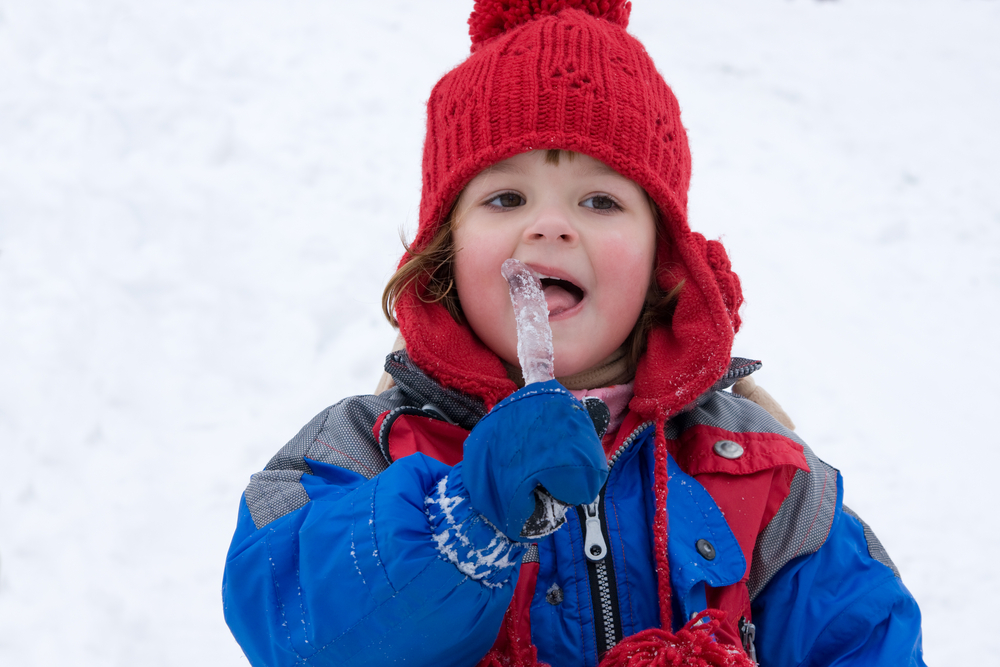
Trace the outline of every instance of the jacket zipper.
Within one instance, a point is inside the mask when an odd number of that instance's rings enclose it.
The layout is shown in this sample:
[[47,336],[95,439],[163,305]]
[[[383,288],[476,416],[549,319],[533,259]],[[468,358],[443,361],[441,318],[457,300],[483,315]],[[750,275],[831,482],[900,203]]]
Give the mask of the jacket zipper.
[[755,633],[756,629],[754,624],[747,621],[745,617],[741,617],[738,622],[738,626],[744,650],[754,666],[759,665],[756,654],[755,645]]
[[606,651],[614,647],[622,637],[618,621],[619,613],[613,563],[607,546],[606,521],[601,507],[604,494],[603,490],[592,504],[579,506],[581,523],[584,527],[584,552],[586,556],[594,617],[598,660],[602,658]]
[[[599,660],[622,639],[622,633],[613,560],[610,556],[610,550],[607,545],[610,538],[607,530],[606,513],[604,509],[605,487],[594,502],[577,508],[584,534],[584,551],[587,562],[595,624],[596,643]],[[648,427],[651,422],[647,422],[637,427],[614,453],[608,461],[609,472],[620,457],[635,440],[640,433]]]

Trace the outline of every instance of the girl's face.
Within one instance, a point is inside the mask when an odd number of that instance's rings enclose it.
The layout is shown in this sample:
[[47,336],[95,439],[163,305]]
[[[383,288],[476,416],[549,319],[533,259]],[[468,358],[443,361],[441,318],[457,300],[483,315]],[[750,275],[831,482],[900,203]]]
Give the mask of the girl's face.
[[463,191],[457,203],[454,239],[457,251],[454,267],[457,291],[467,321],[479,338],[504,361],[518,366],[516,327],[507,283],[501,274],[501,263],[512,256],[528,265],[542,281],[553,335],[555,375],[562,378],[594,367],[624,343],[641,313],[652,274],[655,251],[655,218],[643,189],[596,159],[577,153],[573,160],[564,152],[556,165],[545,161],[546,151],[533,151],[509,158],[480,173]]

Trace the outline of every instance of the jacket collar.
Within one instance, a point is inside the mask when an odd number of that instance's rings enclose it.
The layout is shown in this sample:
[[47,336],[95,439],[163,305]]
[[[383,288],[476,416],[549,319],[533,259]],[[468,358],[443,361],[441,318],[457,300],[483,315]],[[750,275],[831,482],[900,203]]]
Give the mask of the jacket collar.
[[393,379],[397,387],[407,398],[411,404],[418,407],[433,406],[447,418],[468,431],[487,413],[486,407],[481,399],[443,386],[433,379],[412,361],[407,351],[404,349],[390,353],[386,358],[384,369]]
[[[487,407],[481,399],[443,386],[416,365],[405,348],[388,354],[383,369],[392,377],[395,383],[413,404],[421,407],[430,404],[444,410],[447,418],[469,431],[488,411]],[[713,392],[728,389],[738,380],[750,375],[762,367],[761,361],[738,357],[732,357],[727,370],[709,389],[683,409],[691,409],[703,403]]]

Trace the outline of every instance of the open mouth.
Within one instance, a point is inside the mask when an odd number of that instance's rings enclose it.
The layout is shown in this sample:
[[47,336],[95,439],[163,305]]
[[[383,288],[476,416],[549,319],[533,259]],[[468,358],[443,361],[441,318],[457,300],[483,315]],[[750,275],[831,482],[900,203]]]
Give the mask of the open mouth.
[[581,288],[569,281],[562,279],[540,276],[539,277],[546,300],[550,318],[574,307],[583,300],[585,293]]

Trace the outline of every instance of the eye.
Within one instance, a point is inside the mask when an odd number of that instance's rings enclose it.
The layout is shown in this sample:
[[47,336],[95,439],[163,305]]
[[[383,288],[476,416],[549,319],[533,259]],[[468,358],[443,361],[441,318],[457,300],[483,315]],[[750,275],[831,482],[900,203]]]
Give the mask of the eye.
[[600,194],[589,197],[582,201],[580,205],[597,210],[609,210],[622,209],[615,199],[608,195]]
[[502,208],[510,208],[522,206],[527,202],[523,196],[515,192],[505,192],[496,195],[486,202],[486,205]]

